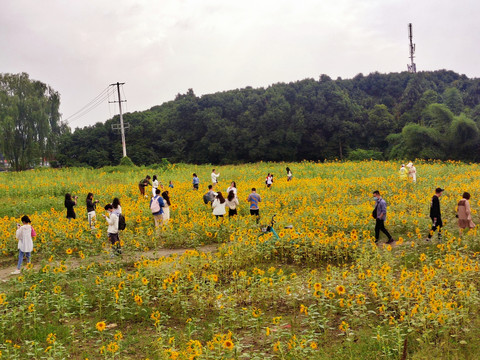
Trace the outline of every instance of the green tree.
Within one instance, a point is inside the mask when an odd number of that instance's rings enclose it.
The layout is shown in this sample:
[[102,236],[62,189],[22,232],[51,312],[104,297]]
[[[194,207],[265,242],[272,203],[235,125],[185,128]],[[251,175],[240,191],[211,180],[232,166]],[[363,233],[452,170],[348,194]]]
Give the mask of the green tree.
[[449,88],[448,88],[444,91],[443,96],[444,102],[454,115],[458,115],[463,111],[464,105],[461,93],[460,92],[457,88],[451,87]]
[[478,159],[476,148],[478,148],[479,138],[479,130],[476,124],[473,120],[468,118],[464,113],[459,116],[454,118],[454,119],[450,125],[448,137],[450,148],[450,156],[456,159],[473,160]]
[[0,128],[2,135],[0,139],[0,144],[3,154],[15,170],[21,170],[37,164],[46,159],[53,159],[58,140],[61,134],[68,131],[67,126],[60,121],[59,107],[60,103],[60,95],[49,86],[39,81],[30,80],[27,73],[20,74],[0,74]]

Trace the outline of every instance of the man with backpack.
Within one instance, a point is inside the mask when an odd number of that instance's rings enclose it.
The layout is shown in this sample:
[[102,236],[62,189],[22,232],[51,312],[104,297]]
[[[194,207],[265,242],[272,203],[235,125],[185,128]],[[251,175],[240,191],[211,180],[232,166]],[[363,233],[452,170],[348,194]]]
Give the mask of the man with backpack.
[[160,195],[160,191],[158,188],[156,191],[156,195],[151,198],[150,204],[150,208],[155,221],[155,227],[158,228],[163,222],[163,208],[165,205],[163,198]]
[[380,192],[377,190],[372,193],[376,199],[376,204],[375,208],[372,213],[372,216],[376,219],[375,232],[375,243],[378,243],[379,239],[380,231],[381,231],[387,236],[388,240],[386,243],[389,244],[393,243],[394,241],[392,237],[389,233],[385,227],[384,223],[386,219],[387,207],[385,200],[381,197]]
[[212,204],[216,197],[217,193],[213,191],[213,185],[208,185],[208,187],[209,191],[203,195],[203,199],[205,204]]
[[107,204],[104,209],[109,213],[109,216],[103,215],[107,221],[108,227],[107,233],[112,246],[112,257],[115,255],[120,255],[122,252],[118,232],[119,234],[119,218],[117,214],[113,213],[113,208],[112,204]]

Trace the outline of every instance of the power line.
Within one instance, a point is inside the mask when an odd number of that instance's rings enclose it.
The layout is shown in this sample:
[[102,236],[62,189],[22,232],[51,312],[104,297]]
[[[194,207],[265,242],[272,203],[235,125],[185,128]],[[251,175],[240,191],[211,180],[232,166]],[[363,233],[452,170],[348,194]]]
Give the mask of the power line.
[[109,96],[114,92],[111,88],[112,87],[107,87],[99,94],[92,100],[76,112],[64,120],[66,123],[70,123],[75,121],[81,118],[100,105],[106,100],[110,97]]

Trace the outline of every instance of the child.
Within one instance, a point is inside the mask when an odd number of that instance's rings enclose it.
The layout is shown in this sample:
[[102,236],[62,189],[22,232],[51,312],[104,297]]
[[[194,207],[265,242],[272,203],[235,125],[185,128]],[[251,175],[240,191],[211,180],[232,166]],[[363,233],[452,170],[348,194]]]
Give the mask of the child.
[[23,260],[24,254],[27,259],[27,263],[30,263],[31,259],[31,253],[33,249],[32,231],[31,222],[28,216],[24,215],[21,219],[23,225],[17,224],[16,238],[18,239],[18,243],[19,257],[17,267],[17,269],[10,274],[16,275],[21,273],[21,268]]

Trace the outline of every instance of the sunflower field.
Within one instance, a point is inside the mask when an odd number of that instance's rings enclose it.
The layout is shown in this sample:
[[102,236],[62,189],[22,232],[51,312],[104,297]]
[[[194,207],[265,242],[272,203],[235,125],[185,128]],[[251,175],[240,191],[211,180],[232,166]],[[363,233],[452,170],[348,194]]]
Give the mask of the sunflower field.
[[[455,217],[457,204],[464,191],[469,191],[474,223],[480,223],[480,165],[451,162],[417,162],[417,183],[401,180],[398,173],[401,164],[390,162],[261,163],[215,167],[220,181],[215,190],[224,193],[232,180],[236,182],[240,204],[237,217],[216,219],[202,197],[207,192],[212,166],[175,164],[163,169],[152,167],[45,169],[0,174],[0,359],[397,359],[479,359],[480,241],[474,228],[460,237]],[[139,194],[138,183],[147,175],[156,174],[171,198],[170,221],[155,229],[149,205],[151,186],[146,189],[147,198]],[[102,207],[118,196],[126,219],[126,230],[119,232],[123,254],[112,257]],[[31,264],[24,263],[21,275],[10,275],[18,259],[16,225],[26,213],[36,231]],[[388,205],[386,227],[397,241],[387,245],[383,233],[375,244],[372,191],[379,190]],[[444,225],[442,240],[425,241],[431,225],[429,215],[430,201],[436,187],[446,188],[440,200]],[[85,198],[90,191],[99,202],[94,229],[88,225]],[[247,198],[253,186],[261,197],[259,219],[250,215]],[[66,192],[78,196],[75,220],[67,220],[64,200]],[[200,191],[192,188],[192,172],[200,177]],[[272,188],[265,187],[266,173],[275,174]],[[262,231],[275,215],[274,233]],[[291,167],[294,179],[287,181],[285,167]]]

